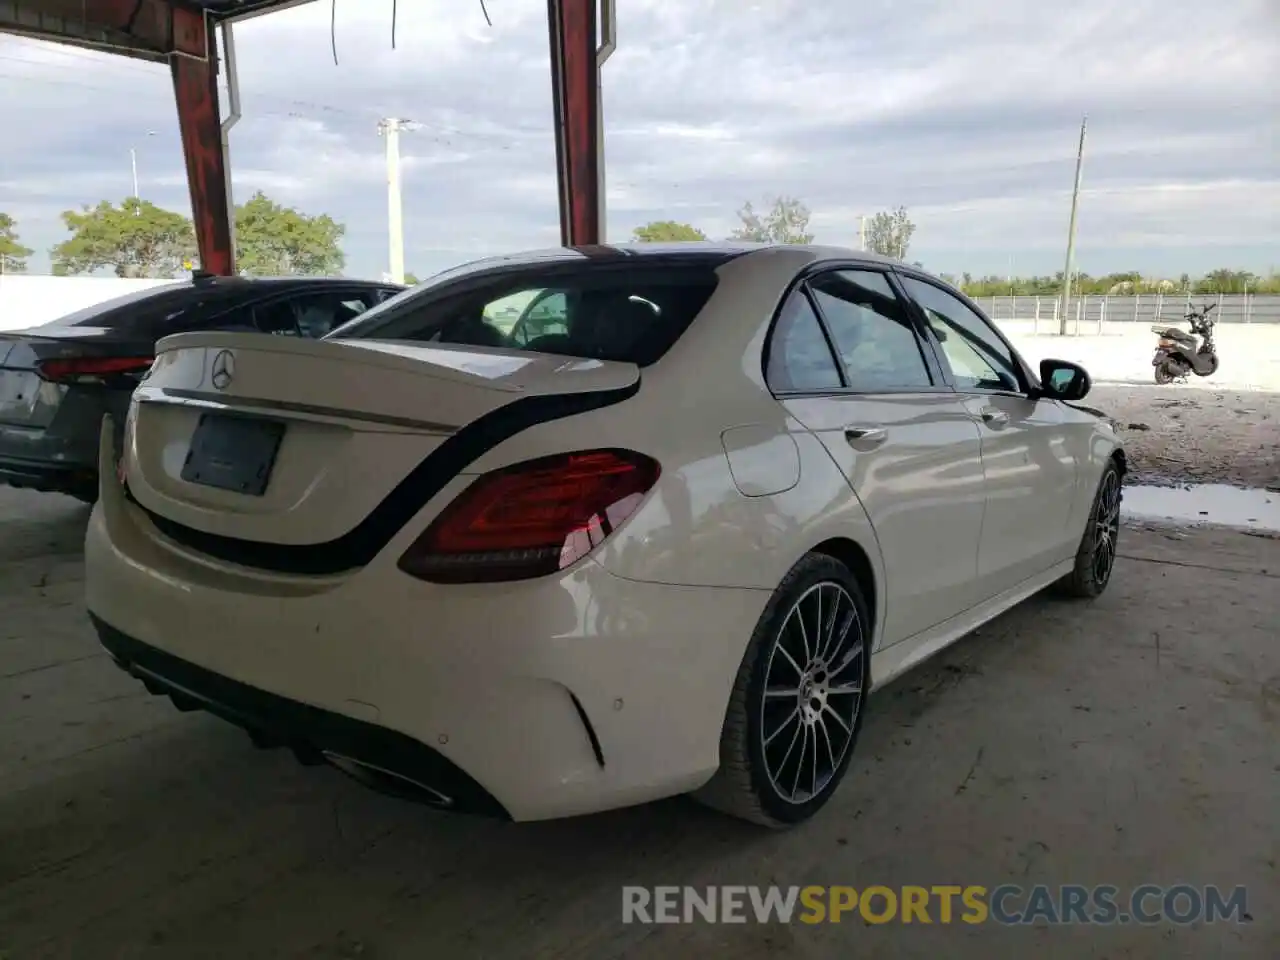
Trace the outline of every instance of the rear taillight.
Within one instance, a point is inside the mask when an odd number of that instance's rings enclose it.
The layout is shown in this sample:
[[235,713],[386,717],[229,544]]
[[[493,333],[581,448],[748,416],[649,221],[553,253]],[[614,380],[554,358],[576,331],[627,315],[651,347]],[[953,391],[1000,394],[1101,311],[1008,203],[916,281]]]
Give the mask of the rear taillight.
[[461,583],[518,580],[547,575],[572,565],[596,547],[636,510],[660,475],[659,463],[643,455],[621,450],[596,450],[536,459],[480,476],[450,504],[400,558],[399,569],[418,578],[436,583]]
[[92,358],[58,358],[41,361],[37,364],[38,373],[45,380],[56,383],[102,383],[114,379],[125,378],[139,381],[155,361],[150,357],[97,357]]

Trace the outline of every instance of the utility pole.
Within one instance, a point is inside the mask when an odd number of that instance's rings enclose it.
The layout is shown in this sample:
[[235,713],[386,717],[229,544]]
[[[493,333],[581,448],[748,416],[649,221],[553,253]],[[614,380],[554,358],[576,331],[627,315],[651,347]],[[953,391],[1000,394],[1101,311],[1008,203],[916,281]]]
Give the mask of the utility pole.
[[[140,200],[140,192],[136,149],[136,145],[131,145],[130,150],[132,181],[133,190],[132,195],[135,200]],[[146,137],[155,137],[155,131],[147,131]],[[135,206],[135,215],[139,214],[139,209]]]
[[859,247],[861,251],[865,252],[867,248],[866,245],[866,215],[859,215]]
[[1082,168],[1087,120],[1087,115],[1082,121],[1079,140],[1074,188],[1072,198],[1066,259],[1059,317],[1059,335],[1066,335],[1068,326],[1068,310],[1071,294],[1071,284],[1074,267],[1074,253],[1079,195],[1082,179]]
[[397,118],[385,118],[379,122],[378,131],[386,140],[387,181],[388,187],[389,275],[393,283],[404,284],[404,247],[400,169],[399,134],[402,129],[410,129],[410,121]]

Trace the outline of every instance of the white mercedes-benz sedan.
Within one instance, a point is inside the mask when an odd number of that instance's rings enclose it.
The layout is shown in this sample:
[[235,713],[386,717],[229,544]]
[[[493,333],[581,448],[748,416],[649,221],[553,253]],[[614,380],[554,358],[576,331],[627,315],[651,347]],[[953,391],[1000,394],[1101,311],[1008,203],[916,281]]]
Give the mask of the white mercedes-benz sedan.
[[565,249],[489,259],[458,267],[394,297],[318,341],[247,333],[190,333],[165,338],[130,407],[118,464],[109,421],[102,430],[102,490],[87,532],[87,604],[102,642],[120,666],[183,709],[205,709],[247,729],[256,745],[290,747],[303,762],[330,763],[374,786],[447,808],[525,820],[589,813],[687,792],[719,809],[772,827],[802,822],[829,801],[850,764],[870,692],[1045,586],[1092,598],[1106,587],[1115,561],[1124,455],[1107,418],[1077,404],[1091,384],[1083,368],[1050,359],[1033,371],[968,298],[917,269],[851,251],[827,247],[685,244]]

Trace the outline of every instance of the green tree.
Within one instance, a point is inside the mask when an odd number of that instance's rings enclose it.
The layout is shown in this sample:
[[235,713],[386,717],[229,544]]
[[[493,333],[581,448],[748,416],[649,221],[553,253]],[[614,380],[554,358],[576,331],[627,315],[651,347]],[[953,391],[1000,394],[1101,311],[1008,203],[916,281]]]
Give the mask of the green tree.
[[881,255],[901,261],[905,261],[916,225],[909,218],[905,207],[900,206],[896,210],[879,212],[870,219],[867,226],[867,242],[869,249]]
[[15,220],[8,214],[0,211],[0,274],[7,272],[22,273],[27,269],[26,258],[31,255],[33,251],[19,243]]
[[1232,294],[1245,293],[1258,288],[1260,278],[1249,271],[1220,268],[1206,274],[1195,284],[1194,293],[1199,294]]
[[185,261],[196,258],[196,244],[192,224],[188,218],[137,198],[127,198],[117,206],[103,200],[95,207],[86,206],[79,212],[66,210],[61,218],[72,236],[50,250],[54,275],[87,273],[102,268],[111,268],[119,278],[169,278],[179,274]]
[[757,213],[749,201],[737,212],[742,225],[731,234],[731,239],[758,242],[802,244],[812,243],[815,237],[807,231],[811,214],[808,207],[796,198],[780,196],[773,201],[771,209],[763,216]]
[[704,241],[708,239],[705,233],[701,230],[689,224],[667,220],[665,221],[655,221],[635,228],[633,232],[633,241],[638,242],[667,242]]
[[339,244],[347,228],[324,214],[312,216],[276,203],[260,191],[236,208],[237,269],[242,273],[253,276],[335,275],[340,273],[345,263],[345,256]]

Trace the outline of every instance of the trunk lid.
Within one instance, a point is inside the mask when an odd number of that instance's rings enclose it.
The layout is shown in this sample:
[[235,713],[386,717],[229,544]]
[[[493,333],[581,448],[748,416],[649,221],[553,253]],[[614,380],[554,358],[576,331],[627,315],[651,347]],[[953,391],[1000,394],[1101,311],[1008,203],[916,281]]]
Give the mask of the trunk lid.
[[261,334],[195,333],[168,337],[158,343],[156,362],[136,394],[126,434],[126,466],[131,492],[143,507],[175,523],[220,536],[267,543],[303,545],[331,542],[355,528],[413,469],[460,428],[523,397],[622,389],[638,382],[637,366],[510,350],[370,340],[310,340]]

